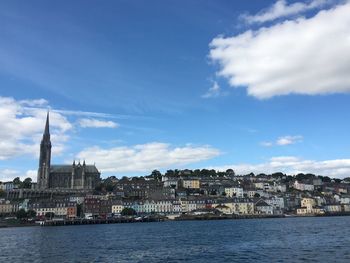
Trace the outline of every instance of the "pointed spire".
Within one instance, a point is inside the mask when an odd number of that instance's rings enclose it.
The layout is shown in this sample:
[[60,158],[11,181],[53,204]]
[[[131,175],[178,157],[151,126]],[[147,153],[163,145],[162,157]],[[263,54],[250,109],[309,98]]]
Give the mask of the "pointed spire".
[[49,110],[47,113],[47,117],[46,122],[44,134],[47,135],[49,135]]
[[84,158],[83,165],[84,167],[86,165],[85,160]]

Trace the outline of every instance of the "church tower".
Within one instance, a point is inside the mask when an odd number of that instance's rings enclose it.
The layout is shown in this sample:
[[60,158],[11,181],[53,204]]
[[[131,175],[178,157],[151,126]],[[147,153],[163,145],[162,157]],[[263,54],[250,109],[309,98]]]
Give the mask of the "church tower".
[[52,147],[50,139],[49,126],[49,113],[48,111],[47,116],[45,128],[41,142],[40,147],[40,152],[39,165],[37,181],[39,190],[40,189],[45,189],[49,188],[50,163],[51,159],[51,147]]

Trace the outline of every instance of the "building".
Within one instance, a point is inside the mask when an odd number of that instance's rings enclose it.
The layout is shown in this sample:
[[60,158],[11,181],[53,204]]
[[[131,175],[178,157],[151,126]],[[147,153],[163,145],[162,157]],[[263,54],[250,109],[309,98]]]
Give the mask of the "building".
[[210,208],[217,208],[217,206],[222,205],[224,205],[230,208],[231,213],[239,215],[245,215],[254,214],[254,204],[250,199],[244,198],[235,198],[233,199],[228,199],[217,202],[210,205]]
[[183,188],[195,189],[199,189],[200,187],[200,181],[197,179],[184,179],[183,178],[182,183]]
[[297,214],[299,215],[316,214],[320,214],[324,213],[324,210],[320,209],[321,208],[316,207],[316,203],[315,199],[311,198],[302,198],[301,201],[301,208],[298,208],[297,210]]
[[263,200],[262,199],[258,201],[255,205],[256,212],[259,214],[263,214],[272,215],[273,213],[273,206],[270,205]]
[[122,210],[123,212],[124,207],[122,201],[115,201],[112,206],[112,213],[117,214],[121,214]]
[[0,200],[0,215],[4,215],[13,214],[17,212],[18,210],[18,205],[17,203],[13,203],[8,200]]
[[229,206],[222,204],[220,204],[215,207],[215,208],[221,212],[221,213],[226,214],[232,214],[232,210]]
[[244,196],[243,188],[237,187],[227,187],[229,188],[225,188],[225,192],[227,197],[232,197],[243,198]]
[[84,160],[83,164],[77,163],[76,165],[75,160],[72,165],[51,165],[51,144],[49,128],[49,114],[48,112],[46,121],[45,128],[40,146],[40,153],[38,173],[37,180],[38,185],[38,189],[42,190],[49,189],[75,189],[90,190],[94,189],[100,180],[100,173],[97,169],[95,165],[86,165]]
[[323,208],[325,212],[330,213],[338,213],[342,212],[342,206],[339,204],[327,204],[326,206],[325,204]]
[[297,179],[294,183],[293,187],[298,190],[303,191],[314,191],[314,185],[310,183],[298,182]]
[[283,197],[276,197],[276,196],[265,200],[265,202],[271,206],[275,209],[284,209],[285,207],[285,202]]
[[12,181],[8,181],[10,182],[6,182],[2,183],[2,185],[1,189],[8,192],[14,190],[12,189],[16,189],[16,187]]
[[31,210],[33,210],[37,212],[37,216],[39,216],[43,217],[48,213],[53,213],[54,217],[70,219],[68,218],[75,218],[77,215],[77,204],[73,202],[57,201],[58,202],[42,201],[42,202],[38,202],[30,203],[28,207]]

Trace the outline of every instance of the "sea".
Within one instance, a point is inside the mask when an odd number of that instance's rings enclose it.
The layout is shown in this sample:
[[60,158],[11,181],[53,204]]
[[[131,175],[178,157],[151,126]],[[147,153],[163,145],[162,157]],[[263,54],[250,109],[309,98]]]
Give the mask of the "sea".
[[262,219],[220,220],[202,221],[174,221],[147,223],[135,223],[45,227],[17,227],[0,229],[0,262],[135,262],[237,262],[350,262],[350,216],[342,217],[305,217]]

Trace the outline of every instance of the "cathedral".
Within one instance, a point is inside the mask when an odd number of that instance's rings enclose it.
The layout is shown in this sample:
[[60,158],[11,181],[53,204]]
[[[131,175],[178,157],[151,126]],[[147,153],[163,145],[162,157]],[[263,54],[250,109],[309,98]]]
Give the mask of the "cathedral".
[[89,190],[93,190],[100,181],[100,173],[97,169],[95,165],[86,165],[84,160],[83,164],[73,162],[73,164],[69,165],[51,165],[51,144],[49,128],[49,112],[47,116],[45,128],[42,140],[40,146],[40,153],[38,175],[37,180],[38,188],[43,190],[46,189],[60,189]]

